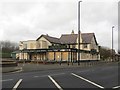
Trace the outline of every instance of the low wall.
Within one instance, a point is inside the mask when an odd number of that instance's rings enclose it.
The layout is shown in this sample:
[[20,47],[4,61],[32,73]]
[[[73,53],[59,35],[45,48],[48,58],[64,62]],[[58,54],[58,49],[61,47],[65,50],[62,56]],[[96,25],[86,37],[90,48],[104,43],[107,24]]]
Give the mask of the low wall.
[[9,59],[2,59],[0,63],[0,66],[3,67],[13,67],[17,66],[17,62],[15,60]]

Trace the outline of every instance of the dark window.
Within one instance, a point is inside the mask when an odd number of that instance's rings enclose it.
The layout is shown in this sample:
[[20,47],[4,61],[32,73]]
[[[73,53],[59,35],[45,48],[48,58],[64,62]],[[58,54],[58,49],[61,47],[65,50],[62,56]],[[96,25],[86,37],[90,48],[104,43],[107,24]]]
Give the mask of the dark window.
[[84,44],[84,48],[87,48],[87,44]]

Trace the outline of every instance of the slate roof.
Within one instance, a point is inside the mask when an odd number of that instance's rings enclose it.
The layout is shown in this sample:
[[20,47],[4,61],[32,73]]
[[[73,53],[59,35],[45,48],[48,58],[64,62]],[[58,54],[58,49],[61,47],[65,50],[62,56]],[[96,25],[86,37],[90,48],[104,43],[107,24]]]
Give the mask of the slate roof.
[[54,43],[58,43],[59,45],[60,41],[59,38],[48,36],[50,35],[41,35],[37,40],[41,38],[42,37],[43,37],[49,41],[49,42]]
[[78,34],[63,34],[60,38],[61,45],[62,44],[72,44],[76,43],[77,35]]
[[94,33],[84,33],[80,34],[82,35],[82,42],[85,43],[91,43],[92,38],[94,37]]
[[[76,43],[76,41],[78,34],[63,34],[60,38],[60,42],[63,44],[72,44]],[[94,37],[94,33],[83,33],[81,34],[82,38],[82,42],[85,43],[91,43],[92,38]]]
[[[76,41],[78,34],[62,34],[60,38],[57,38],[46,35],[41,35],[37,40],[43,36],[45,38],[49,41],[53,43],[64,44],[76,44]],[[82,33],[81,36],[82,34],[82,39],[83,43],[91,43],[92,38],[94,37],[95,39],[96,45],[97,43],[94,33]]]

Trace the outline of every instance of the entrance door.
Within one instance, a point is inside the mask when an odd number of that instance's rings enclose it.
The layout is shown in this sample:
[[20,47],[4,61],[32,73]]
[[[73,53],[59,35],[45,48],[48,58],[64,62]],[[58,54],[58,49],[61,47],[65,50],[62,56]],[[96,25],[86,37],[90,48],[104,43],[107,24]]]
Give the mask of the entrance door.
[[29,59],[32,60],[32,56],[30,52],[29,57]]

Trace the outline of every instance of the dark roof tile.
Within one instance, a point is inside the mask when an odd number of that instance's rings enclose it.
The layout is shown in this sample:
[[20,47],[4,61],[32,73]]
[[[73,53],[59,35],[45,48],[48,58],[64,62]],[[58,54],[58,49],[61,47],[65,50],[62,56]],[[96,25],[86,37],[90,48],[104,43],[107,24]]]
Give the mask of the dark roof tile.
[[[36,40],[39,40],[42,36],[52,43],[56,43],[61,44],[59,43],[64,44],[75,44],[76,42],[76,41],[78,34],[62,34],[60,38],[57,38],[46,35],[42,35]],[[92,38],[95,37],[94,33],[83,33],[81,34],[82,36],[83,43],[91,43]],[[95,38],[95,40],[96,40],[96,39]],[[97,44],[97,41],[96,42]]]
[[81,34],[82,36],[83,43],[91,43],[91,41],[94,35],[94,33],[83,33]]
[[78,34],[63,34],[60,38],[61,45],[62,44],[72,44],[76,43],[77,35]]
[[60,42],[59,38],[48,36],[50,35],[41,35],[37,40],[41,38],[42,36],[48,40],[49,42],[54,43],[60,43]]

